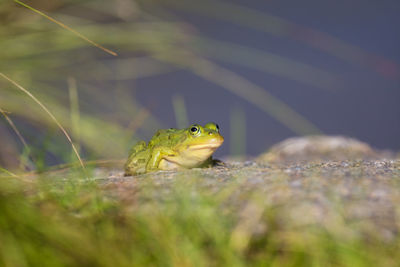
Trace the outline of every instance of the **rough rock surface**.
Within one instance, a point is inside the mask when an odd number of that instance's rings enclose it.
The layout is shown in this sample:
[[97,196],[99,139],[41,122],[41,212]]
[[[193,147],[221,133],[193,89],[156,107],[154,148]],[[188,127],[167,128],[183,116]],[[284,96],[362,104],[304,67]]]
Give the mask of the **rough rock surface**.
[[[310,140],[304,139],[299,142],[305,144],[291,151],[290,144],[294,140],[289,140],[272,149],[279,157],[265,159],[265,155],[254,161],[237,162],[228,160],[224,166],[205,169],[194,169],[178,172],[158,172],[132,177],[123,177],[122,170],[112,171],[106,174],[101,169],[96,177],[104,177],[98,180],[113,197],[131,200],[147,201],[141,198],[141,189],[146,182],[152,184],[153,200],[165,201],[172,196],[177,180],[184,181],[192,184],[191,193],[195,194],[200,190],[209,194],[219,194],[222,190],[229,191],[225,205],[239,216],[254,217],[261,210],[269,209],[276,210],[283,223],[289,224],[296,229],[318,225],[331,231],[340,232],[345,235],[365,233],[389,240],[397,236],[400,229],[400,159],[392,158],[384,158],[382,154],[373,151],[368,145],[352,139],[341,139],[351,146],[336,145],[334,141],[328,144],[319,138],[314,144],[321,142],[324,153],[328,150],[330,159],[318,156],[317,150],[310,148]],[[258,198],[258,207],[248,207],[246,200]],[[254,225],[254,231],[264,231],[265,225]],[[346,154],[342,151],[351,151],[355,153]]]

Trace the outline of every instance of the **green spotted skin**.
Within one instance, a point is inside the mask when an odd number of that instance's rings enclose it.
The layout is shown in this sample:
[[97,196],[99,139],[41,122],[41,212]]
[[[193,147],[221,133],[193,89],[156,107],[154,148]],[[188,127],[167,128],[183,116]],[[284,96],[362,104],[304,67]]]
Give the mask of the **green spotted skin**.
[[217,124],[213,123],[208,123],[203,126],[196,124],[184,129],[174,129],[174,128],[158,130],[148,143],[141,141],[137,142],[130,150],[128,159],[124,166],[126,176],[135,175],[160,170],[176,170],[199,167],[209,166],[213,161],[211,156],[218,147],[221,146],[224,140],[222,136],[219,132],[219,128]]

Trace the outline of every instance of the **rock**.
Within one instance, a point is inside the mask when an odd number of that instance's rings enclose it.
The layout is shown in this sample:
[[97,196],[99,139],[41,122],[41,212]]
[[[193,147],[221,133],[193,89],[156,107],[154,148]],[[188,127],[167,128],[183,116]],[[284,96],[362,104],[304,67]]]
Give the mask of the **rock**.
[[323,160],[336,160],[363,159],[374,158],[378,154],[369,145],[356,139],[342,136],[306,136],[304,137],[296,137],[287,139],[273,146],[265,153],[259,156],[257,160],[261,162],[277,163],[278,162],[300,162],[316,160],[320,161]]
[[103,179],[96,179],[106,195],[115,200],[119,199],[128,205],[141,206],[156,202],[161,206],[173,202],[180,193],[184,192],[197,198],[203,196],[209,197],[216,196],[221,209],[237,215],[239,232],[244,229],[254,235],[268,234],[268,221],[260,213],[273,214],[282,227],[288,231],[300,231],[315,227],[320,227],[337,238],[347,238],[351,235],[356,236],[377,237],[386,242],[400,237],[400,225],[398,220],[400,213],[398,206],[400,202],[400,160],[381,159],[371,160],[357,160],[313,162],[265,165],[252,162],[228,162],[223,166],[201,169],[194,169],[176,172],[172,171],[162,171],[124,178],[122,171],[112,172],[108,179],[109,169],[103,169]]

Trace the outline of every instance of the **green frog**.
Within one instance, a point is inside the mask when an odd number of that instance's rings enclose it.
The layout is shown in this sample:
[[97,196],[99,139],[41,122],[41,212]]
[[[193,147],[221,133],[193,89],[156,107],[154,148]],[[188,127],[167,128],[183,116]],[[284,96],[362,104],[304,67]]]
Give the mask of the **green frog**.
[[219,125],[210,122],[203,126],[196,124],[184,129],[176,129],[172,128],[159,130],[146,145],[146,141],[140,141],[133,146],[129,154],[129,157],[124,167],[125,171],[125,176],[135,175],[160,170],[176,170],[200,167],[207,167],[215,165],[218,161],[213,160],[211,156],[217,148],[221,146],[224,140],[219,131]]

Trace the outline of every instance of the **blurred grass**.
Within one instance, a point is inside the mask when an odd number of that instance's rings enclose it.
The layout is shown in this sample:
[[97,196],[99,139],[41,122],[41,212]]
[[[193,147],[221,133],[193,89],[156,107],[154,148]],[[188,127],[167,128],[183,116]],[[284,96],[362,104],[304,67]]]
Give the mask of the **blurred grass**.
[[186,108],[184,99],[182,95],[174,95],[172,98],[172,102],[175,115],[176,122],[177,128],[181,129],[184,128],[188,127],[189,123],[187,114],[187,110]]
[[230,149],[230,154],[233,156],[246,156],[246,134],[247,130],[246,123],[246,115],[244,109],[238,106],[234,106],[230,113],[230,130],[231,134]]
[[[242,182],[246,177],[231,180],[226,187],[218,191],[210,191],[208,186],[203,186],[200,177],[184,175],[159,185],[154,178],[138,179],[133,186],[113,184],[100,186],[95,182],[82,182],[74,172],[64,173],[60,176],[56,175],[49,177],[41,176],[37,182],[28,184],[15,178],[1,177],[0,185],[0,264],[7,266],[144,266],[349,266],[397,266],[399,261],[398,240],[384,241],[372,235],[366,238],[359,234],[357,229],[332,221],[333,217],[322,226],[312,225],[299,227],[283,207],[278,211],[277,206],[265,200],[269,197],[260,189],[255,188],[249,191],[242,191]],[[247,200],[240,205],[231,199],[240,192]]]

